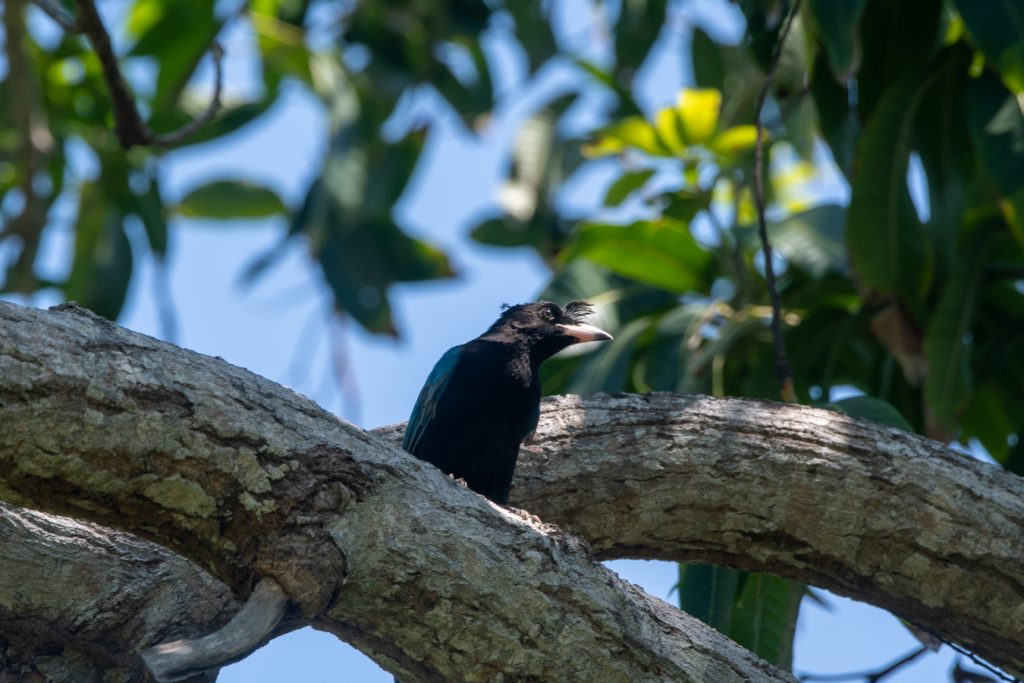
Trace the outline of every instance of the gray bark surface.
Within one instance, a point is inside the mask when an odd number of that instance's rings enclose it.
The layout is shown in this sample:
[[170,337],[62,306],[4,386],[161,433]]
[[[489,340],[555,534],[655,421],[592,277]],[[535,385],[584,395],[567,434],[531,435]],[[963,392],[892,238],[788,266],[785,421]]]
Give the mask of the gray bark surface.
[[552,527],[492,504],[405,453],[332,416],[304,398],[240,368],[126,330],[70,305],[46,312],[0,304],[0,501],[89,520],[150,539],[197,563],[243,598],[261,577],[273,578],[291,598],[293,618],[333,633],[355,645],[404,680],[770,681],[792,679],[716,632],[622,580],[593,560],[585,543]]

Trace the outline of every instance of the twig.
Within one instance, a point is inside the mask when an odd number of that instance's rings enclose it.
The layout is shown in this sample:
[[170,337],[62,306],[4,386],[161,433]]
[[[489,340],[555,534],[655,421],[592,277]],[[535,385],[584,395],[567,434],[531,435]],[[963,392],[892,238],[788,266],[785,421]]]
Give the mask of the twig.
[[38,7],[64,29],[67,33],[72,34],[81,33],[81,28],[74,16],[58,4],[52,0],[32,0],[30,1]]
[[868,683],[877,683],[898,670],[912,662],[930,649],[923,646],[912,651],[879,670],[834,674],[807,674],[799,676],[799,680],[805,682],[811,681],[830,682],[862,679]]
[[763,161],[764,131],[761,119],[762,111],[774,77],[784,46],[795,16],[799,11],[801,0],[795,0],[789,11],[781,30],[765,75],[765,79],[756,103],[755,114],[756,137],[754,175],[754,195],[759,223],[759,233],[764,259],[765,274],[772,308],[771,328],[775,355],[776,373],[781,385],[782,399],[787,402],[797,402],[793,381],[792,368],[787,355],[781,329],[781,305],[772,260],[772,251],[767,232],[763,183]]
[[140,654],[155,679],[160,683],[182,680],[238,660],[247,655],[266,642],[285,613],[289,600],[288,596],[277,582],[270,578],[262,578],[250,597],[228,624],[216,632],[195,640],[181,640],[161,644],[150,648]]
[[195,119],[174,132],[154,137],[151,143],[163,147],[171,147],[180,143],[191,136],[208,123],[215,117],[221,106],[221,98],[223,78],[222,61],[224,51],[220,44],[215,41],[210,45],[210,51],[213,61],[215,73],[215,81],[213,95],[206,109]]
[[134,98],[121,72],[108,34],[92,0],[75,0],[80,14],[75,26],[88,37],[101,63],[105,80],[112,100],[115,123],[115,132],[124,150],[139,145],[152,145],[168,147],[178,144],[194,133],[213,118],[221,107],[222,65],[223,48],[215,41],[211,47],[215,70],[215,85],[213,97],[206,110],[196,119],[175,132],[158,136],[151,131],[140,116]]

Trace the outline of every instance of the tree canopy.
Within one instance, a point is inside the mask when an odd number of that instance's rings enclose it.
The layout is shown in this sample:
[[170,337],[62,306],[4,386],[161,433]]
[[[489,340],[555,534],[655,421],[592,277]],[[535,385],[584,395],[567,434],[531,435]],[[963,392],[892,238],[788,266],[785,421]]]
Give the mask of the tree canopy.
[[[1024,472],[1024,10],[1012,2],[981,3],[964,0],[738,0],[694,22],[680,20],[689,3],[648,0],[584,3],[569,10],[566,3],[253,0],[239,3],[132,0],[117,17],[97,12],[92,0],[68,2],[9,0],[4,9],[6,72],[0,87],[0,245],[8,255],[0,291],[7,296],[51,290],[115,321],[142,260],[167,260],[177,224],[190,218],[253,220],[276,214],[289,220],[280,242],[239,274],[249,283],[268,273],[289,245],[301,242],[338,312],[374,334],[399,336],[388,299],[392,284],[451,278],[455,270],[444,250],[410,233],[393,212],[421,165],[436,116],[455,116],[472,135],[502,103],[501,69],[513,53],[527,82],[540,82],[552,68],[573,70],[576,86],[551,96],[521,125],[494,214],[467,229],[480,244],[534,250],[552,273],[543,298],[592,300],[617,337],[607,348],[545,365],[546,392],[661,391],[780,399],[778,348],[771,336],[772,290],[781,297],[781,330],[796,400],[972,449],[1019,476]],[[161,190],[161,160],[175,149],[216,141],[268,115],[288,87],[302,87],[317,98],[331,121],[321,171],[294,207],[270,188],[231,176],[202,183],[172,202]],[[777,666],[790,667],[794,624],[807,587],[764,574],[688,563],[679,569],[681,606]],[[225,95],[218,35],[240,22],[252,28],[259,57],[257,91],[242,100]],[[681,26],[690,72],[686,86],[647,108],[638,95],[638,80],[664,52],[658,43]],[[38,249],[48,229],[71,224],[75,239],[62,280],[42,276]],[[574,182],[597,168],[615,178],[583,214],[563,201]],[[69,170],[82,155],[95,160],[96,173],[81,178]],[[729,15],[744,26],[738,38],[727,36],[715,20]],[[758,233],[758,200],[763,200],[772,259]],[[753,189],[756,170],[764,172],[763,198]],[[762,166],[757,167],[758,122],[764,139]],[[140,226],[146,242],[129,239]]]

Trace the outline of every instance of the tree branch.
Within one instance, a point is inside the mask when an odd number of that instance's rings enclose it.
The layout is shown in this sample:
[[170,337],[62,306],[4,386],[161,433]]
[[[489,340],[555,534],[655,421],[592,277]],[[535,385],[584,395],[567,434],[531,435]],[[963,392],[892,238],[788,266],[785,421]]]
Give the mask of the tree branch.
[[[128,683],[143,683],[147,678],[136,649],[174,638],[194,636],[222,625],[239,606],[226,586],[186,560],[160,546],[117,531],[76,520],[0,504],[0,640],[0,679],[9,680],[85,681],[114,679]],[[213,682],[213,675],[196,680]]]
[[208,106],[201,115],[175,132],[163,135],[155,135],[143,121],[136,105],[135,99],[122,74],[108,34],[93,0],[75,0],[79,16],[74,26],[87,35],[99,59],[111,98],[115,122],[115,133],[124,149],[147,145],[170,147],[182,142],[212,120],[221,107],[223,48],[216,42],[212,43],[211,52],[214,63],[215,79],[214,93]]
[[239,368],[127,331],[70,304],[48,313],[0,303],[0,421],[15,428],[0,431],[0,499],[74,513],[153,538],[199,562],[239,594],[249,594],[255,577],[271,577],[285,589],[301,620],[344,638],[405,680],[490,680],[496,677],[608,681],[793,680],[703,624],[626,583],[591,559],[586,545],[552,527],[517,516],[454,484],[437,470],[327,414],[306,399]]
[[755,107],[755,123],[756,131],[754,173],[754,195],[758,218],[760,240],[764,257],[765,276],[772,309],[771,329],[775,356],[776,373],[780,383],[782,400],[792,403],[797,402],[793,379],[792,368],[787,355],[781,328],[782,323],[781,306],[772,259],[772,250],[766,226],[763,174],[763,160],[764,132],[761,116],[793,20],[799,11],[801,0],[795,0],[784,20]]
[[[678,612],[622,583],[589,561],[587,548],[550,526],[532,524],[453,484],[438,471],[338,421],[291,392],[229,365],[124,330],[72,306],[49,314],[0,303],[0,421],[17,427],[0,433],[0,498],[64,509],[149,535],[209,566],[241,595],[250,592],[253,573],[276,578],[309,621],[355,644],[404,679],[491,678],[503,671],[532,672],[545,679],[587,678],[586,664],[649,680],[655,661],[666,679],[697,677],[693,656],[729,681],[754,665]],[[1024,669],[1019,643],[1024,634],[1024,481],[920,437],[827,411],[762,402],[659,394],[556,398],[545,402],[536,448],[524,449],[511,501],[588,538],[598,558],[636,557],[713,562],[808,581],[882,606],[1013,671]],[[577,657],[559,655],[559,644],[572,640]],[[380,432],[387,439],[399,438],[394,428]]]

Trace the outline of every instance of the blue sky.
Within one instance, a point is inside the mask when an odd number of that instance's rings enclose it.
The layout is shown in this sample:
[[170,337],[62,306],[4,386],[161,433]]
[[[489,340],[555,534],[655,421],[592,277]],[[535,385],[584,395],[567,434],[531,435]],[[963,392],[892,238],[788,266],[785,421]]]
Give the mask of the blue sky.
[[[508,154],[516,123],[543,93],[574,85],[575,74],[567,68],[551,69],[539,91],[516,91],[516,56],[510,52],[502,62],[498,91],[511,93],[487,130],[474,140],[444,117],[432,130],[424,167],[394,212],[405,228],[448,249],[461,276],[452,281],[394,287],[392,292],[401,341],[373,337],[332,317],[329,298],[300,243],[293,244],[284,261],[249,290],[238,285],[239,274],[251,260],[278,241],[285,226],[281,219],[252,222],[174,221],[168,272],[160,278],[152,263],[143,259],[121,322],[129,328],[162,337],[156,290],[171,298],[177,320],[177,344],[224,359],[289,386],[366,429],[405,419],[426,374],[446,348],[478,335],[498,314],[500,304],[532,300],[545,282],[547,271],[531,251],[488,248],[469,241],[466,232],[483,213],[495,207],[495,194],[509,162]],[[161,182],[170,197],[179,197],[197,185],[218,178],[249,178],[275,187],[292,207],[299,202],[310,179],[318,172],[325,145],[326,121],[314,98],[299,87],[290,87],[269,115],[225,141],[169,154],[162,163]],[[914,648],[915,642],[890,614],[853,601],[829,596],[833,612],[808,604],[801,615],[795,657],[797,671],[844,672],[878,667]],[[392,678],[359,653],[329,635],[307,629],[277,640],[247,659],[224,669],[220,681],[388,681]],[[690,73],[682,43],[686,21],[714,19],[717,36],[740,28],[732,11],[719,2],[694,2],[676,17],[677,25],[662,38],[662,56],[640,76],[640,102],[651,107],[671,101]],[[228,94],[244,95],[252,79],[251,35],[242,23],[226,37]],[[677,569],[667,562],[618,561],[608,565],[655,596],[669,600]],[[904,683],[945,680],[953,659],[947,648],[886,680]],[[44,267],[58,273],[66,264],[72,236],[67,226],[53,225],[44,244]],[[566,201],[586,206],[612,177],[598,172],[577,185]],[[79,175],[94,173],[85,156],[75,161]],[[43,294],[30,302],[38,306],[54,303],[52,297]],[[208,67],[197,74],[196,84],[210,83]]]

